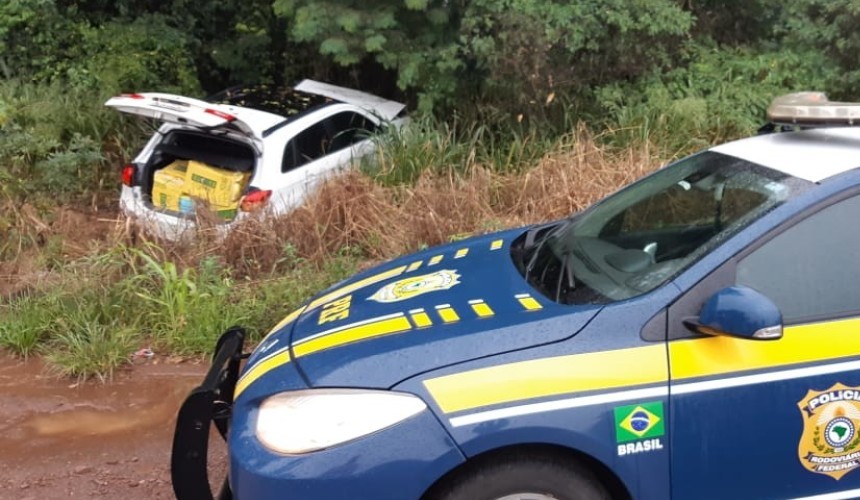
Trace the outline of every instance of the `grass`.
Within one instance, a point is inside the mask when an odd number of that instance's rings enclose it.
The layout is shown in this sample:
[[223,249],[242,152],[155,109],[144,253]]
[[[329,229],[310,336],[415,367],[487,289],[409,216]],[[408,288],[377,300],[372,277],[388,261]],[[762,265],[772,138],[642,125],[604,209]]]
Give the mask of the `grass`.
[[513,145],[509,155],[491,156],[482,151],[478,133],[458,151],[446,151],[456,138],[439,135],[420,136],[401,148],[425,153],[410,177],[379,178],[397,170],[403,149],[388,150],[386,144],[376,159],[375,173],[355,171],[326,183],[306,204],[286,217],[260,217],[241,224],[224,239],[217,239],[205,227],[193,243],[181,244],[155,240],[133,226],[121,222],[90,228],[93,222],[62,214],[51,223],[32,215],[45,226],[36,236],[38,246],[18,252],[17,262],[34,261],[30,275],[18,268],[18,277],[39,276],[15,300],[0,301],[0,346],[18,356],[43,355],[56,372],[66,376],[107,380],[141,347],[151,347],[158,354],[207,355],[221,331],[235,324],[245,325],[256,339],[313,294],[373,263],[468,235],[562,217],[576,211],[659,166],[656,154],[648,145],[618,150],[602,145],[582,128],[558,140],[545,154],[527,162],[529,144]]
[[[197,248],[160,246],[148,241],[132,247],[120,238],[107,248],[97,249],[92,255],[67,263],[56,280],[60,285],[34,290],[16,299],[0,304],[0,347],[23,358],[41,353],[56,373],[71,377],[109,380],[116,369],[130,362],[132,353],[142,347],[152,347],[156,352],[183,355],[208,354],[221,332],[235,324],[242,324],[249,328],[253,338],[258,338],[287,313],[317,291],[354,273],[358,264],[357,256],[342,253],[319,265],[302,261],[289,252],[282,259],[293,260],[290,269],[283,273],[269,273],[266,278],[253,278],[247,275],[238,280],[216,259],[206,256],[192,263]],[[183,257],[180,264],[170,258]]]
[[443,122],[431,116],[422,116],[400,129],[390,128],[378,138],[380,146],[375,157],[370,158],[363,162],[363,172],[385,187],[414,183],[421,175],[426,173],[447,174],[453,172],[461,175],[478,166],[502,173],[518,171],[531,167],[547,153],[558,148],[567,138],[534,129],[534,131],[511,129],[504,133],[499,133],[488,126],[473,122],[466,124],[455,121],[451,123]]
[[0,326],[0,346],[20,356],[26,358],[37,352],[43,339],[49,336],[51,331],[52,313],[58,311],[57,297],[53,294],[34,299],[21,299],[8,304]]
[[75,377],[79,380],[94,376],[103,382],[112,379],[114,371],[127,363],[137,341],[134,331],[117,325],[105,324],[83,318],[71,317],[67,329],[58,333],[53,342],[54,346],[45,357],[54,372],[67,377]]

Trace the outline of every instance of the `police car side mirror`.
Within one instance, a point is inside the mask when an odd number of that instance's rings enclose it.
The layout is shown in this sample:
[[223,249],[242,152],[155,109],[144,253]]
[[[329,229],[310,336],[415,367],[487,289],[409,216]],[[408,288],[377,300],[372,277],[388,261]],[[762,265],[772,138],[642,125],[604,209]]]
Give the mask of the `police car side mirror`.
[[776,340],[782,337],[782,318],[780,310],[769,298],[753,289],[745,286],[731,286],[718,291],[705,302],[698,318],[683,320],[686,327],[698,333],[735,337],[753,340]]

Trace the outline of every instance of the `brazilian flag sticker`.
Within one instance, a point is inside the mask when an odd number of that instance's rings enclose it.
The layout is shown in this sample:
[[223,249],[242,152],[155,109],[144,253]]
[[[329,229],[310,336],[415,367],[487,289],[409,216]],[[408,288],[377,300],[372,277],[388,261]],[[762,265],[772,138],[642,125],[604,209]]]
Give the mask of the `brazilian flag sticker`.
[[619,443],[662,436],[664,432],[663,403],[659,401],[619,407],[614,408],[616,436],[616,442]]

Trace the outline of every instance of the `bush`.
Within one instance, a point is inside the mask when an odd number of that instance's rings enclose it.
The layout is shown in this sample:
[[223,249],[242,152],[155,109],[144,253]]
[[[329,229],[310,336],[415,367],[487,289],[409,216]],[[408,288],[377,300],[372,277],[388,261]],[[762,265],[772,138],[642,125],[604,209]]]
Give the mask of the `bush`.
[[65,87],[59,84],[35,84],[12,81],[0,81],[0,109],[5,110],[4,118],[0,124],[0,178],[12,180],[13,185],[4,185],[0,195],[20,199],[47,197],[54,203],[87,198],[106,186],[113,188],[115,175],[110,162],[139,146],[142,136],[140,124],[121,120],[117,113],[103,106],[104,98],[87,90]]
[[83,50],[85,54],[99,54],[99,57],[84,57],[74,68],[70,69],[67,79],[73,87],[92,87],[103,97],[122,92],[156,91],[196,96],[200,91],[190,46],[192,42],[182,30],[169,26],[165,18],[157,15],[148,15],[129,21],[113,21],[100,26],[88,27],[84,30]]
[[766,121],[766,108],[775,96],[794,91],[824,88],[832,71],[821,58],[815,58],[812,53],[783,50],[770,51],[720,47],[709,43],[692,43],[686,49],[686,65],[667,72],[656,72],[640,80],[603,86],[595,92],[597,101],[604,110],[603,125],[615,130],[610,136],[621,144],[645,139],[663,146],[676,153],[692,152],[712,144],[752,134]]

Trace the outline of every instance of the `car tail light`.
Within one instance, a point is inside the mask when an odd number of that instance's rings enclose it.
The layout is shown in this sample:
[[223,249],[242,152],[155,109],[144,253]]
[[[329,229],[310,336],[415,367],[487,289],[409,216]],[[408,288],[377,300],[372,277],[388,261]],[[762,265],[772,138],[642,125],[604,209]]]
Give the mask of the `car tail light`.
[[272,190],[261,190],[252,186],[246,195],[242,198],[240,206],[242,211],[249,212],[257,210],[266,204],[272,195]]
[[136,166],[133,164],[128,164],[123,167],[121,174],[121,178],[123,185],[131,187],[135,185],[136,170]]
[[237,118],[234,116],[219,110],[211,108],[208,108],[203,111],[206,113],[214,115],[227,121],[233,121]]

